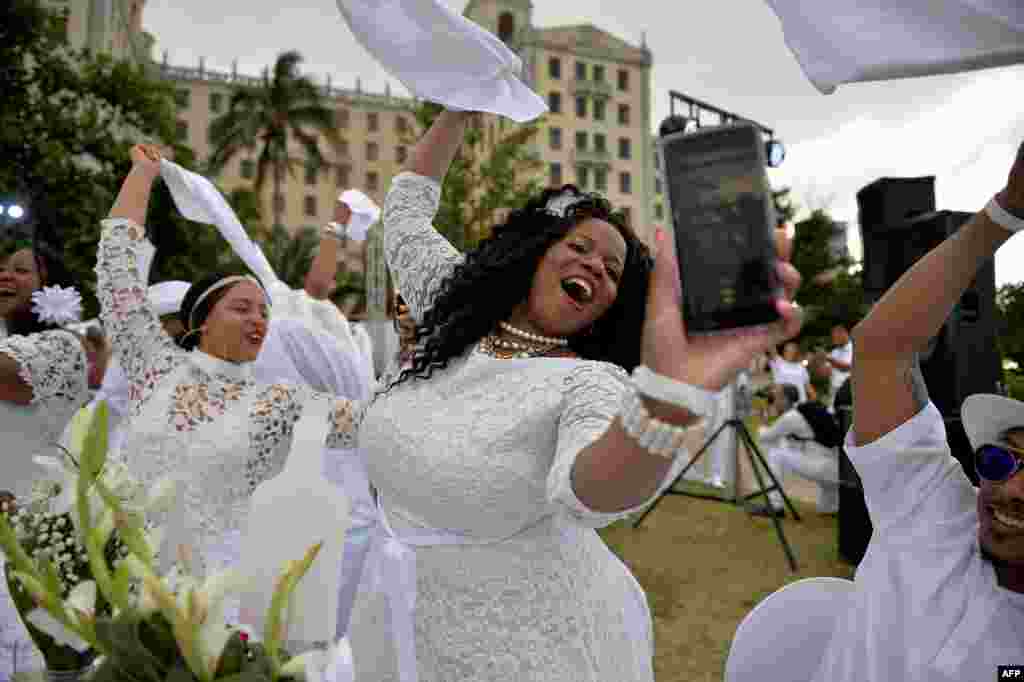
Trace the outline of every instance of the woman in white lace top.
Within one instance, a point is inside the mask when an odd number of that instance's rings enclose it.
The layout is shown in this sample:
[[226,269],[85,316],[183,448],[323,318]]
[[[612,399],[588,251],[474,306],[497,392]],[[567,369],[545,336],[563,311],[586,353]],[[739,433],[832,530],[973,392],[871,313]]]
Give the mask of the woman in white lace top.
[[[71,416],[89,400],[88,364],[84,339],[76,334],[40,320],[33,311],[32,295],[44,286],[69,287],[73,284],[58,255],[42,243],[11,244],[0,259],[0,432],[3,436],[3,451],[0,461],[0,499],[23,498],[29,494],[33,480],[44,473],[33,461],[33,456],[46,454],[58,441]],[[13,672],[42,668],[42,659],[17,615],[4,583],[0,588],[0,680],[7,679]]]
[[280,472],[291,444],[293,428],[305,409],[315,402],[329,403],[327,447],[342,449],[352,444],[353,404],[347,400],[332,404],[333,397],[315,393],[310,387],[260,383],[253,378],[253,362],[260,350],[267,328],[268,302],[261,286],[254,278],[210,276],[192,285],[181,304],[180,314],[187,332],[176,341],[165,332],[146,295],[147,287],[138,266],[140,253],[152,248],[142,228],[152,184],[160,172],[159,161],[139,146],[131,150],[134,164],[123,185],[109,219],[103,221],[97,264],[98,294],[104,326],[129,386],[130,411],[125,421],[119,457],[137,477],[147,484],[172,473],[183,482],[184,529],[195,550],[200,570],[211,571],[236,563],[250,495],[258,484]]
[[[645,597],[630,573],[594,531],[639,508],[670,482],[704,434],[696,425],[702,401],[663,402],[639,396],[626,371],[642,362],[679,396],[700,397],[725,385],[756,353],[800,328],[794,309],[780,299],[781,324],[740,337],[686,339],[678,303],[678,273],[670,240],[660,238],[653,272],[645,248],[604,200],[569,187],[547,192],[516,212],[472,253],[462,256],[432,226],[445,173],[460,144],[469,114],[444,111],[410,155],[409,170],[395,177],[384,206],[384,247],[389,267],[417,325],[414,358],[365,412],[359,432],[372,483],[379,492],[381,536],[369,561],[372,578],[359,593],[350,631],[358,682],[460,681],[612,682],[652,680],[652,631]],[[799,278],[789,265],[779,265],[784,282],[791,287]]]

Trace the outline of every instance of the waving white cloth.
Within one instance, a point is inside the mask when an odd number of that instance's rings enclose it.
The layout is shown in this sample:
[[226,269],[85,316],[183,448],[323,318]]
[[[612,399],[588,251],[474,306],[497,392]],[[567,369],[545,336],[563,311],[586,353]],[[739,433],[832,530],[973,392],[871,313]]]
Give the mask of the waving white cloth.
[[442,104],[450,108],[499,114],[518,122],[530,121],[548,110],[545,102],[521,81],[522,60],[499,39],[473,22],[454,12],[440,0],[337,0],[338,7],[357,41],[393,76],[399,80],[417,97]]
[[365,241],[369,228],[379,220],[381,213],[380,207],[369,197],[359,190],[349,188],[339,196],[339,201],[343,202],[349,207],[351,214],[346,231],[347,236],[354,241]]
[[809,79],[823,94],[831,94],[839,84],[952,73],[1024,63],[1024,4],[1019,0],[905,0],[899,3],[888,0],[766,0],[780,19],[786,42]]
[[169,190],[180,213],[190,220],[214,225],[239,257],[269,292],[272,284],[279,280],[260,248],[251,240],[224,197],[210,181],[195,173],[188,171],[174,163],[165,159],[161,163],[161,175]]

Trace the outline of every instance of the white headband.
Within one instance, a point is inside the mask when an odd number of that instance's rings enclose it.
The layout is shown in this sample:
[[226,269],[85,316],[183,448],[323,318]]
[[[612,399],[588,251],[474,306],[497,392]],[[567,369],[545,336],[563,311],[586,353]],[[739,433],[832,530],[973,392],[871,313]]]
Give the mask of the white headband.
[[206,298],[214,292],[226,286],[242,281],[250,281],[254,283],[263,290],[262,284],[254,277],[250,275],[235,275],[222,278],[210,286],[200,295],[192,306],[189,316],[189,331],[195,330],[194,317],[195,313]]

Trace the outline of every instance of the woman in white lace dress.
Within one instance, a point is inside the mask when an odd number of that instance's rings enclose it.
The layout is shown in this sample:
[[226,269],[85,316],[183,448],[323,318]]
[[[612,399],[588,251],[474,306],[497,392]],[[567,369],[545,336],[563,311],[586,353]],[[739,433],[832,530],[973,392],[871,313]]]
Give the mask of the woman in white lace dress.
[[[548,191],[512,216],[473,252],[463,257],[432,226],[445,173],[460,144],[469,114],[444,111],[411,153],[409,171],[395,177],[384,207],[384,244],[388,264],[418,326],[415,358],[364,413],[357,439],[367,458],[371,482],[379,492],[381,536],[369,561],[376,578],[359,591],[350,632],[358,682],[401,681],[633,682],[653,680],[651,620],[641,588],[594,531],[641,507],[671,481],[703,436],[697,415],[707,406],[708,390],[719,390],[759,351],[800,329],[794,308],[780,298],[781,323],[743,336],[687,340],[679,311],[678,272],[671,240],[660,237],[653,271],[645,248],[604,200],[569,188]],[[642,399],[626,371],[642,362],[648,369]],[[799,277],[789,264],[780,264],[781,279],[792,289]]]
[[187,331],[176,341],[165,332],[149,299],[138,261],[152,248],[143,229],[152,184],[160,173],[160,163],[151,150],[136,146],[132,151],[134,166],[124,182],[109,219],[103,221],[97,261],[98,296],[105,330],[129,385],[130,410],[124,424],[120,450],[112,454],[146,485],[170,474],[182,481],[181,534],[194,548],[195,568],[207,574],[236,563],[251,494],[257,485],[280,472],[290,449],[294,429],[302,416],[321,412],[327,459],[349,457],[353,443],[353,402],[314,392],[308,385],[264,384],[254,378],[254,361],[261,350],[268,326],[268,300],[259,282],[251,276],[208,276],[190,286],[178,311]]
[[[3,451],[0,464],[0,495],[6,500],[26,497],[34,480],[44,473],[33,461],[33,456],[44,454],[57,443],[71,416],[89,400],[89,366],[84,339],[76,334],[40,321],[32,310],[32,294],[45,286],[72,287],[71,279],[54,252],[41,243],[15,245],[0,258],[0,432],[3,438]],[[0,585],[0,682],[15,672],[42,668],[43,662],[15,611],[4,583]]]

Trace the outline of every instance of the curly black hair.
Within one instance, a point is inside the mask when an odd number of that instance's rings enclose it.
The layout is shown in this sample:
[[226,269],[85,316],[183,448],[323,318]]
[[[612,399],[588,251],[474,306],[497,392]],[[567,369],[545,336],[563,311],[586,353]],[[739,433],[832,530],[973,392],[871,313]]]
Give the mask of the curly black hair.
[[[64,264],[62,257],[55,249],[40,241],[33,241],[29,238],[22,236],[7,238],[0,246],[0,261],[4,261],[23,249],[32,251],[37,270],[40,275],[41,286],[59,286],[63,288],[76,288],[81,294],[82,288]],[[12,313],[6,321],[7,332],[12,335],[25,335],[60,328],[56,324],[41,322],[31,310],[31,305]]]
[[[539,263],[550,247],[562,239],[576,226],[588,218],[600,219],[616,227],[627,243],[626,261],[615,302],[588,332],[569,338],[569,348],[581,358],[611,362],[629,371],[640,363],[640,345],[652,259],[648,249],[629,226],[623,213],[614,210],[609,202],[599,195],[582,193],[574,184],[545,190],[520,209],[513,211],[505,222],[494,227],[491,235],[480,243],[441,283],[434,303],[417,325],[412,365],[387,385],[387,391],[411,377],[429,379],[435,368],[446,368],[451,359],[462,355],[466,349],[494,330],[499,321],[506,320],[517,305],[527,299]],[[572,193],[579,200],[561,217],[545,209],[550,199],[565,192]]]
[[[204,323],[215,305],[234,287],[241,282],[236,282],[222,287],[209,294],[197,308],[196,302],[202,293],[221,280],[227,277],[245,273],[229,273],[221,272],[207,275],[191,285],[183,298],[177,317],[181,322],[185,332],[173,339],[179,347],[190,351],[198,347],[201,337],[201,333],[197,331]],[[194,322],[194,328],[189,325]]]

